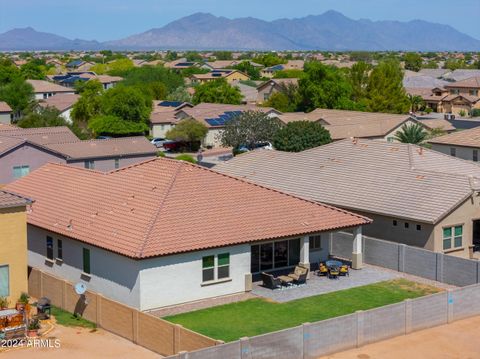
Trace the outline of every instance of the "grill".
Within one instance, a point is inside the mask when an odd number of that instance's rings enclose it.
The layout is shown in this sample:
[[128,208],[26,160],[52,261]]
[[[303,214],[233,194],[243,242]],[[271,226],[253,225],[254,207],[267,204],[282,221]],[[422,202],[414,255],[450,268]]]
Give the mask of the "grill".
[[50,317],[51,311],[51,300],[46,297],[43,297],[38,300],[37,305],[37,312],[39,319],[47,319]]

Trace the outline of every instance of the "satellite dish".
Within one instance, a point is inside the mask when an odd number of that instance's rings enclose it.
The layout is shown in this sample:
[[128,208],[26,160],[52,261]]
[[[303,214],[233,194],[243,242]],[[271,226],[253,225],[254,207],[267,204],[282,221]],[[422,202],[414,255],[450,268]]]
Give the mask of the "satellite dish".
[[79,295],[81,295],[85,293],[87,289],[86,285],[84,283],[78,282],[80,283],[75,284],[74,288],[76,293]]

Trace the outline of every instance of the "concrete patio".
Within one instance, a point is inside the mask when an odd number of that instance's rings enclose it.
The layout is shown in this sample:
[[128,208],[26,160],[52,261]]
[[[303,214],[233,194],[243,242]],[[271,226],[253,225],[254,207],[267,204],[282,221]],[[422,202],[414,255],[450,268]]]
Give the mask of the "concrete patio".
[[341,276],[337,279],[330,279],[324,276],[318,276],[314,273],[311,273],[310,278],[305,285],[296,286],[273,290],[266,288],[262,286],[262,281],[254,282],[252,293],[258,296],[264,297],[277,302],[286,302],[307,297],[361,286],[394,279],[402,277],[401,273],[385,270],[382,268],[366,265],[360,270],[350,270],[349,276]]

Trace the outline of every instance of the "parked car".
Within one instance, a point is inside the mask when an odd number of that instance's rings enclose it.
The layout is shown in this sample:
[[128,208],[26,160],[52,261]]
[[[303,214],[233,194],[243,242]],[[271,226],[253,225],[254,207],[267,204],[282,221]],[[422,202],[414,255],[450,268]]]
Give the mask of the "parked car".
[[97,139],[105,140],[113,138],[110,136],[98,136]]
[[163,147],[163,145],[167,140],[164,138],[153,138],[151,141],[151,143],[155,145],[158,148]]
[[183,142],[171,140],[167,140],[163,142],[162,146],[165,150],[170,151],[177,151],[186,145]]
[[[273,150],[273,147],[271,143],[269,142],[260,142],[256,144],[254,149],[260,149]],[[244,145],[243,145],[238,148],[239,153],[240,152],[249,152],[250,150]]]

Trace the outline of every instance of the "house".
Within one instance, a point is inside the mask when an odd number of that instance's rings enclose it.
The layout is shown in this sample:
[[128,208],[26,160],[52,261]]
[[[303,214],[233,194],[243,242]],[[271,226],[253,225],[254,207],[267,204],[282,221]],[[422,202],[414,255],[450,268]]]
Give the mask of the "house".
[[13,127],[7,129],[2,126],[0,130],[0,184],[5,184],[27,175],[48,162],[65,164],[92,169],[99,171],[107,171],[126,166],[141,161],[155,157],[157,150],[145,137],[130,137],[100,140],[81,141],[66,127],[55,127],[22,129]]
[[447,132],[456,130],[449,122],[443,119],[429,120],[419,120],[409,115],[403,115],[383,113],[375,113],[356,111],[324,109],[319,108],[309,113],[298,112],[281,114],[279,118],[284,124],[294,121],[309,121],[318,122],[324,126],[330,133],[332,140],[336,141],[347,138],[361,138],[378,139],[389,142],[396,142],[395,135],[404,125],[409,126],[415,124],[420,124],[428,133],[434,129],[441,129]]
[[176,60],[169,62],[164,63],[164,67],[179,71],[182,70],[198,66],[198,62],[187,61],[187,59],[185,58],[181,58]]
[[246,83],[243,83],[239,81],[233,81],[231,82],[231,86],[236,87],[239,89],[242,95],[242,103],[247,104],[256,104],[257,102],[258,93],[257,89],[255,85],[258,81],[252,81],[252,80]]
[[471,258],[474,246],[480,247],[480,166],[438,152],[414,145],[362,139],[346,139],[298,153],[275,151],[252,151],[215,166],[215,170],[265,186],[355,212],[373,219],[373,223],[365,228],[364,234],[370,236],[465,258]]
[[287,64],[282,64],[276,65],[262,69],[260,73],[262,77],[271,78],[275,75],[275,73],[279,71],[290,70],[303,70],[304,68],[304,64],[305,64],[304,60],[288,60]]
[[75,59],[77,60],[73,60],[65,65],[68,70],[73,71],[71,70],[78,71],[89,71],[91,67],[93,67],[95,64],[91,62],[80,60],[82,59]]
[[284,79],[272,79],[264,82],[257,87],[258,94],[257,99],[257,104],[261,104],[269,99],[274,93],[282,92],[286,86],[298,86],[298,79],[294,78],[286,78]]
[[244,81],[249,80],[249,76],[238,70],[222,69],[217,69],[208,73],[202,74],[195,74],[190,77],[193,84],[204,83],[224,78],[229,84],[235,81]]
[[186,107],[192,108],[194,106],[188,102],[170,101],[165,101],[161,100],[159,101],[153,101],[153,109],[150,116],[150,135],[155,138],[165,138],[166,134],[169,130],[175,126],[178,121],[176,117],[177,112]]
[[106,173],[56,164],[48,164],[31,174],[7,186],[6,190],[36,199],[28,216],[28,265],[74,283],[82,282],[91,290],[109,298],[141,310],[147,310],[210,298],[251,291],[252,274],[300,265],[309,267],[311,263],[327,258],[331,232],[345,229],[354,230],[357,236],[355,251],[357,263],[361,263],[362,226],[371,223],[369,219],[346,211],[259,186],[182,161],[162,158],[158,158]]
[[76,94],[63,93],[53,96],[39,102],[39,106],[44,108],[51,107],[55,108],[60,112],[60,116],[64,118],[67,123],[73,123],[71,116],[71,111],[74,105],[78,100],[80,96]]
[[0,101],[0,123],[6,124],[10,124],[13,117],[13,112],[11,108],[6,102],[2,101]]
[[27,231],[26,208],[33,202],[29,199],[0,189],[0,237],[1,241],[0,252],[0,297],[5,297],[9,301],[10,307],[13,307],[20,296],[24,292],[28,292],[27,265]]
[[34,95],[36,100],[46,99],[57,94],[73,94],[75,93],[74,89],[62,86],[57,84],[42,80],[26,80],[33,88]]
[[479,95],[480,89],[480,76],[476,76],[452,83],[444,86],[447,91],[449,91],[450,95],[442,99],[444,112],[457,114],[463,111],[466,114],[470,113],[473,109],[480,109],[480,99]]
[[457,69],[443,75],[442,78],[450,82],[457,82],[465,80],[474,77],[479,77],[480,75],[480,69]]
[[262,68],[264,66],[263,65],[247,60],[217,60],[215,61],[211,61],[203,63],[200,67],[205,69],[212,70],[212,71],[218,69],[226,69],[231,68],[240,64],[244,62],[247,62],[254,67],[258,68]]
[[266,113],[271,117],[278,117],[281,113],[273,108],[263,107],[258,107],[254,105],[234,105],[224,104],[202,103],[190,108],[186,107],[177,112],[176,116],[179,121],[186,118],[192,118],[207,126],[208,130],[207,134],[203,142],[203,147],[218,147],[222,145],[219,137],[226,123],[234,117],[246,111],[258,111]]
[[446,135],[433,138],[429,142],[434,150],[456,157],[466,160],[477,162],[479,161],[480,139],[480,127],[475,127],[473,128],[451,133]]
[[102,85],[104,90],[114,87],[117,83],[123,80],[123,78],[118,76],[102,75],[98,75],[94,72],[88,71],[90,72],[69,72],[65,74],[52,76],[51,78],[54,83],[67,87],[74,88],[75,84],[79,81],[84,82],[91,80],[95,80],[99,81]]

